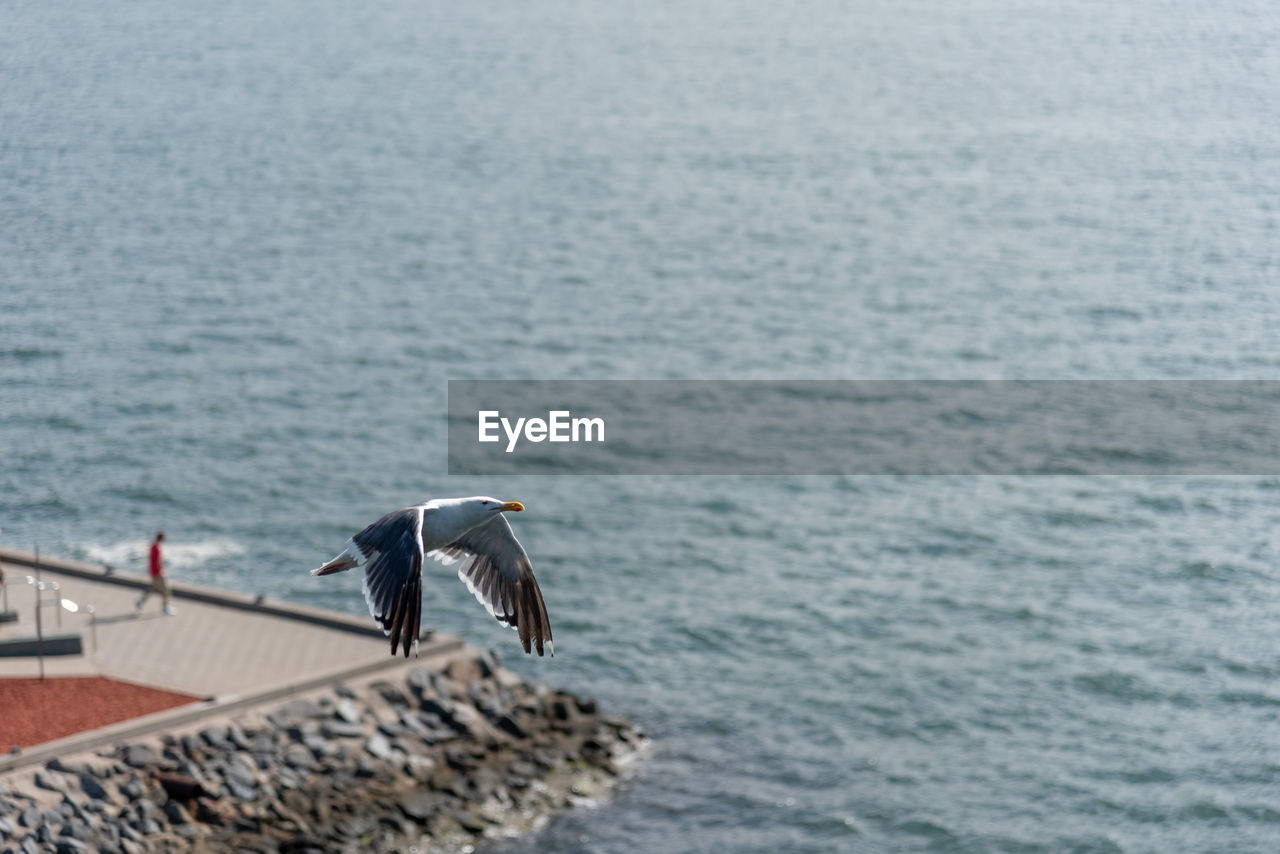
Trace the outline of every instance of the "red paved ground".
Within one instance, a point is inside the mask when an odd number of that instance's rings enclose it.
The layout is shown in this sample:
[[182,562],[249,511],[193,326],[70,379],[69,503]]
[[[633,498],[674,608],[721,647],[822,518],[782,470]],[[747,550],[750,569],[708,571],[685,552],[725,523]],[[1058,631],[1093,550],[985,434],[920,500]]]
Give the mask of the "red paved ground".
[[7,752],[13,746],[27,747],[95,728],[193,702],[201,698],[120,682],[102,677],[64,677],[41,680],[33,678],[0,678],[0,753]]

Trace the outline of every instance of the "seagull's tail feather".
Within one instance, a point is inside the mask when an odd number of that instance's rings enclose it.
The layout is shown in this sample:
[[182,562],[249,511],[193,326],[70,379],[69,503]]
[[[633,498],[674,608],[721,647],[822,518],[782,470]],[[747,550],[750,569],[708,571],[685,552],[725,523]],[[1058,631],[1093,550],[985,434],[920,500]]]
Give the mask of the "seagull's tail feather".
[[312,575],[322,576],[350,570],[361,565],[365,562],[365,558],[353,541],[349,541],[345,550],[340,554],[321,567],[310,571]]

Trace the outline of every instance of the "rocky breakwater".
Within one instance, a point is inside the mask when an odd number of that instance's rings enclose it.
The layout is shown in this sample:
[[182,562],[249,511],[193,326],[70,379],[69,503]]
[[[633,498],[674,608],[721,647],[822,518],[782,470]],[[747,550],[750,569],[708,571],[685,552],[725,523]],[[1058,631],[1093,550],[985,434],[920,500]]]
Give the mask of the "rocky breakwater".
[[269,710],[251,710],[213,724],[51,761],[32,773],[11,776],[0,788],[0,851],[39,852],[257,851],[262,852],[457,850],[491,837],[527,830],[542,817],[584,799],[596,800],[607,792],[642,746],[643,736],[628,722],[600,714],[594,702],[523,680],[498,665],[491,653],[465,652],[438,669],[414,667],[391,679],[313,693]]

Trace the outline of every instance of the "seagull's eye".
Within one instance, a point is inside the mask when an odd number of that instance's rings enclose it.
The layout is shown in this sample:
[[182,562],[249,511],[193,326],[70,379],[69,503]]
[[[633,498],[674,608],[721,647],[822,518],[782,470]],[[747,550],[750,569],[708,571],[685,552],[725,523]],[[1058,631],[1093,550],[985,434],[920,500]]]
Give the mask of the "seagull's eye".
[[482,501],[482,505],[486,505],[487,506],[490,502],[486,500],[487,501]]

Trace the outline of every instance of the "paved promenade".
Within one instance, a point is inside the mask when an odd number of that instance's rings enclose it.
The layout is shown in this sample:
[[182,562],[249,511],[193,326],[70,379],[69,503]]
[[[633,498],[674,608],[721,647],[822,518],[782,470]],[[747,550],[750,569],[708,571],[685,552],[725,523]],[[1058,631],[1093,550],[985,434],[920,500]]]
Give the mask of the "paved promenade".
[[[151,596],[141,613],[135,607],[136,600],[150,584],[145,577],[106,572],[102,567],[41,556],[40,578],[46,585],[45,600],[69,599],[79,607],[75,614],[50,604],[41,612],[45,635],[79,631],[83,638],[83,655],[45,657],[46,676],[98,675],[181,692],[207,699],[210,714],[228,706],[283,695],[343,679],[351,679],[405,663],[403,658],[392,658],[388,642],[372,620],[178,582],[171,585],[176,616],[163,615],[158,595]],[[36,574],[32,554],[14,550],[0,550],[7,581],[9,609],[19,612],[19,622],[0,624],[0,640],[35,635],[36,589],[25,578]],[[39,663],[35,657],[0,658],[0,677],[37,676]],[[462,647],[454,636],[429,635],[420,645],[425,658]],[[60,586],[55,595],[49,587],[54,582]]]

